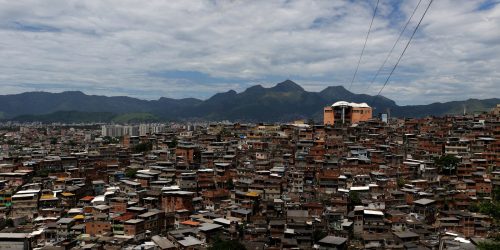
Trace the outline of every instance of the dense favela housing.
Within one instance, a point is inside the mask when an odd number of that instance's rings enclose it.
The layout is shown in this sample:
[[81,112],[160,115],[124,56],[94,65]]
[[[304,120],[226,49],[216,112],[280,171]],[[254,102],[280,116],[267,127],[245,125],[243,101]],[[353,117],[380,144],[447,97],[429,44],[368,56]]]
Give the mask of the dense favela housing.
[[500,216],[500,106],[488,113],[453,116],[404,119],[372,115],[372,108],[363,103],[337,102],[324,109],[324,122],[320,124],[304,121],[271,124],[261,123],[198,122],[154,124],[30,124],[1,123],[0,194],[0,249],[326,249],[473,249],[494,245],[500,237],[498,227]]

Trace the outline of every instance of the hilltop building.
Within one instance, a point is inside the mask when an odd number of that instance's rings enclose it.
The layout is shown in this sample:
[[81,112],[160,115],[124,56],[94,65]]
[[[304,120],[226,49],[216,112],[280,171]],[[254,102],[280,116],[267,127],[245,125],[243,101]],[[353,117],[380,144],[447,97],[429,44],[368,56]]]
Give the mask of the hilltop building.
[[365,103],[351,103],[344,101],[339,101],[329,106],[324,108],[324,125],[333,125],[337,123],[344,124],[351,124],[358,123],[362,121],[366,121],[372,118],[372,108]]

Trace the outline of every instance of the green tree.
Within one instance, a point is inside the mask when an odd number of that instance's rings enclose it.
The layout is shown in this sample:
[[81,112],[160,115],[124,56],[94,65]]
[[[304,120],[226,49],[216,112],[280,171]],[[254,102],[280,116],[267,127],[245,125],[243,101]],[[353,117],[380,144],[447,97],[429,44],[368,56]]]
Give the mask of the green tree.
[[36,171],[35,176],[42,177],[48,177],[50,172],[52,171],[44,169],[42,170]]
[[475,213],[479,212],[479,204],[477,203],[473,203],[469,205],[468,210],[471,212]]
[[14,227],[14,221],[10,218],[9,217],[6,221],[6,222],[5,226],[8,227]]
[[208,250],[246,250],[246,247],[240,242],[236,240],[223,240],[218,237],[215,240],[211,247],[208,247]]
[[350,206],[354,207],[354,206],[363,204],[361,203],[361,199],[358,192],[352,191],[353,192],[349,192],[349,202]]
[[135,153],[139,153],[146,152],[152,150],[153,144],[149,142],[145,143],[140,143],[134,146],[133,148],[133,152]]
[[122,137],[115,138],[117,137],[106,136],[104,137],[103,138],[103,143],[106,144],[111,144],[111,143],[115,144],[120,142],[120,138]]
[[492,191],[492,199],[495,201],[500,202],[500,187],[495,187]]
[[496,240],[494,241],[487,241],[478,243],[478,249],[481,250],[496,250],[500,249],[500,241],[496,241]]
[[313,238],[313,242],[316,243],[327,236],[329,235],[325,232],[325,231],[317,229],[315,231],[314,229],[312,236]]
[[473,210],[477,210],[481,213],[489,215],[495,222],[499,222],[500,220],[500,202],[498,201],[483,201],[471,207]]
[[225,184],[225,188],[229,190],[233,190],[234,188],[234,184],[232,179],[228,179]]
[[175,149],[178,144],[178,141],[176,137],[174,137],[168,144],[168,148],[173,149],[174,147]]
[[138,170],[136,169],[130,168],[125,171],[125,176],[129,178],[133,178],[135,177]]
[[397,185],[400,189],[401,188],[406,184],[406,180],[403,178],[401,177],[397,179]]
[[436,165],[439,169],[442,174],[450,175],[456,173],[456,169],[460,162],[460,159],[452,155],[445,155],[435,159],[435,163]]

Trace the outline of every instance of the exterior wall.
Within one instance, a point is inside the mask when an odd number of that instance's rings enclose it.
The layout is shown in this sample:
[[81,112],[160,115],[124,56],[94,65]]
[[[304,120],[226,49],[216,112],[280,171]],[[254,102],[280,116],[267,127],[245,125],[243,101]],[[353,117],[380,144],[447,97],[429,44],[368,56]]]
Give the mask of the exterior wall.
[[136,240],[139,241],[139,240],[143,240],[145,236],[144,222],[139,222],[141,223],[131,224],[125,224],[124,227],[124,235],[129,236],[133,236],[135,241]]
[[107,221],[89,221],[85,223],[85,231],[87,234],[94,235],[101,235],[107,232],[111,232],[111,222]]
[[111,202],[111,212],[118,213],[126,213],[127,207],[127,202],[125,201],[114,201],[116,202]]
[[17,217],[26,216],[31,219],[36,217],[38,213],[38,195],[34,195],[32,198],[27,197],[27,198],[21,197],[23,198],[12,198],[12,217]]
[[165,213],[164,212],[160,212],[156,214],[147,218],[143,218],[145,219],[144,226],[144,230],[148,230],[151,231],[151,235],[156,235],[162,233],[166,231],[165,217]]
[[184,158],[184,160],[188,163],[192,163],[194,158],[194,148],[185,148],[177,147],[175,152],[178,157],[180,156]]
[[324,125],[333,125],[334,123],[334,115],[333,108],[331,107],[325,107],[324,110]]
[[186,209],[190,211],[193,210],[192,200],[192,196],[164,196],[162,199],[162,209],[166,212],[174,212],[178,210]]
[[[370,107],[347,107],[345,110],[345,119],[346,123],[358,123],[364,121],[366,121],[372,119],[372,108]],[[325,107],[324,110],[324,114],[323,118],[324,118],[323,124],[326,125],[333,125],[338,118],[339,120],[338,116],[336,120],[335,118],[335,109],[332,107]]]
[[351,113],[352,111],[351,118],[351,123],[358,123],[358,122],[370,120],[372,117],[372,108],[352,108]]

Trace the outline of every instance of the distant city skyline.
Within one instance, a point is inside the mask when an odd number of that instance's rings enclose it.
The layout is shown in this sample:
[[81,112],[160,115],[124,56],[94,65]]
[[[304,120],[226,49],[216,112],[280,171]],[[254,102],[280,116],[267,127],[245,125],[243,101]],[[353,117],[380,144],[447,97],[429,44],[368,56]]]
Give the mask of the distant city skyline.
[[[240,92],[249,87],[258,84],[269,87],[290,78],[308,91],[319,91],[329,86],[343,85],[348,90],[377,0],[362,1],[127,1],[1,1],[0,16],[0,94],[12,94],[30,91],[58,92],[76,90],[89,94],[112,96],[122,95],[145,99],[157,99],[161,97],[181,98],[190,97],[205,99],[217,93],[233,89]],[[381,94],[402,105],[462,100],[470,98],[494,98],[500,95],[500,1],[440,0],[434,2],[387,87]],[[385,69],[373,86],[369,83],[395,41],[401,29],[417,4],[419,0],[403,1],[381,0],[352,91],[372,95],[377,93],[411,33],[429,0],[423,0],[413,19]]]

